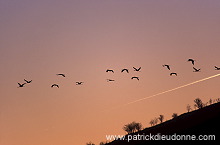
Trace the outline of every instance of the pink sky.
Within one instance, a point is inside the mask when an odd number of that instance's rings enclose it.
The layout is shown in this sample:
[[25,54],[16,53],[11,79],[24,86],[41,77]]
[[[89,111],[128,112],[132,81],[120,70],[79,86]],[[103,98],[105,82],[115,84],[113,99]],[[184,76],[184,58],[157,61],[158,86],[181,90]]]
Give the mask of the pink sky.
[[[172,113],[185,113],[187,104],[193,105],[193,100],[198,97],[207,102],[211,98],[215,99],[219,97],[220,78],[215,78],[184,88],[109,111],[103,111],[149,96],[220,73],[214,69],[215,65],[220,67],[220,40],[220,0],[197,0],[181,1],[169,0],[165,1],[143,0],[136,1],[130,0],[110,1],[96,0],[92,1],[78,0],[71,1],[47,0],[32,1],[28,0],[12,1],[0,0],[0,70],[1,74],[0,101],[0,145],[7,145],[83,145],[90,141],[98,144],[105,139],[105,134],[126,134],[122,129],[123,125],[134,121],[142,123],[144,127],[150,127],[149,121],[163,113],[165,120],[171,118]],[[186,60],[190,58],[196,59],[195,68],[201,68],[201,72],[194,73],[191,64]],[[18,88],[17,82],[23,83],[23,79],[33,80],[32,84],[28,84],[23,88]],[[171,64],[171,71],[162,67],[163,64]],[[141,72],[134,72],[132,67],[142,67]],[[60,84],[60,89],[49,87],[54,83]],[[60,72],[66,74],[66,79],[55,75]],[[119,72],[124,68],[131,70],[129,74]],[[107,68],[116,70],[114,74],[105,72]],[[139,76],[141,81],[131,80],[131,76]],[[76,86],[75,81],[84,81],[83,86]],[[177,72],[178,76],[169,77],[169,72]],[[115,82],[106,82],[108,78],[115,79]]]

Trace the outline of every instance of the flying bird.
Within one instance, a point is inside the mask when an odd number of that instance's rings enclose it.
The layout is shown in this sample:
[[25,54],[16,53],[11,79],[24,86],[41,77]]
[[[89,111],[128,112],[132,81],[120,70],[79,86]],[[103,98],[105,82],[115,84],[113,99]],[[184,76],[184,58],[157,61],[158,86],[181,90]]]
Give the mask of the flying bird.
[[59,85],[58,84],[54,84],[50,86],[52,87],[51,88],[55,87],[59,88]]
[[133,77],[130,79],[137,79],[139,82],[139,77]]
[[188,59],[188,61],[192,63],[194,66],[195,60],[193,59]]
[[108,79],[107,78],[107,82],[111,82],[116,80]]
[[110,72],[114,73],[114,71],[110,69],[107,69],[106,72]]
[[82,85],[83,82],[76,82],[76,85]]
[[200,72],[201,69],[198,69],[194,67],[193,66],[194,72]]
[[166,65],[162,65],[163,67],[167,67],[168,70],[170,70],[170,65],[164,64]]
[[64,77],[66,77],[65,74],[56,74],[56,75]]
[[129,73],[128,69],[122,69],[122,71],[121,72],[127,71],[125,72]]
[[215,70],[220,70],[220,68],[216,66],[215,65]]
[[170,76],[175,75],[177,76],[177,73],[170,73]]
[[138,68],[138,69],[134,67],[133,66],[135,72],[136,71],[140,71],[141,67]]
[[29,81],[25,79],[23,80],[27,83],[31,83],[33,81],[31,80]]
[[24,87],[24,86],[26,83],[21,84],[19,83],[18,82],[19,87],[17,88],[23,87]]

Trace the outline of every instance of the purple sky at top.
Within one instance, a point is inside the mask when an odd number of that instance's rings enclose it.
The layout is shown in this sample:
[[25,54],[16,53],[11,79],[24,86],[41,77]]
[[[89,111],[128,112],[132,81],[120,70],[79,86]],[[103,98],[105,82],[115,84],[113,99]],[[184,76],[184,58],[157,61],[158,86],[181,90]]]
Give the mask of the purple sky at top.
[[[106,113],[101,111],[117,106],[170,89],[219,73],[213,69],[215,65],[220,67],[219,49],[220,43],[220,0],[191,0],[187,1],[165,0],[107,0],[67,0],[63,1],[57,0],[40,0],[36,1],[30,0],[0,0],[0,70],[1,74],[0,101],[0,144],[9,145],[45,145],[78,144],[82,145],[89,141],[93,141],[97,144],[105,139],[105,134],[123,134],[122,125],[134,121],[141,122],[145,127],[149,126],[149,120],[160,114],[164,114],[166,119],[169,119],[174,111],[180,114],[186,111],[186,105],[191,104],[197,96],[207,101],[211,97],[215,98],[219,97],[219,78],[166,94]],[[192,66],[186,59],[193,57],[196,61],[195,67],[202,69],[201,73],[193,73]],[[162,67],[163,64],[171,64],[171,72],[177,72],[179,77],[169,77],[169,71]],[[17,88],[17,82],[23,82],[24,78],[34,81],[23,88]],[[129,68],[130,74],[123,74],[119,71],[123,68]],[[64,73],[68,76],[64,79],[56,76],[57,73]],[[131,80],[131,76],[140,76],[140,82]],[[49,88],[54,83],[60,84],[60,89]],[[107,68],[115,69],[114,74],[104,72]],[[142,67],[141,72],[134,72],[132,67]],[[75,81],[84,81],[83,86],[76,86]],[[113,83],[106,83],[107,78],[116,79]]]

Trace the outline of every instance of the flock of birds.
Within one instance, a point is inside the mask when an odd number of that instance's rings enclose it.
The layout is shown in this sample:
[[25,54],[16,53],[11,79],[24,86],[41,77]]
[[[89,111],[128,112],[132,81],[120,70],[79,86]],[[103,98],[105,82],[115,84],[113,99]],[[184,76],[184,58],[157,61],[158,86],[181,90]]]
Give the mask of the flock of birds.
[[[188,62],[191,62],[193,66],[193,70],[195,70],[192,72],[199,72],[201,71],[200,67],[199,69],[194,67],[195,61],[194,59],[188,59]],[[27,84],[29,84],[33,81],[31,80],[29,81],[25,79],[23,80],[26,82],[22,83],[18,83],[19,87],[18,85],[18,88],[24,87]],[[166,64],[165,64],[161,66],[168,68],[166,69],[171,70],[170,65]],[[137,68],[133,67],[134,71],[136,72],[140,72],[141,68],[142,67]],[[124,72],[129,73],[129,70],[126,68],[125,68],[121,70],[121,74],[122,73]],[[59,88],[59,85],[57,84],[53,84],[52,83],[51,88],[55,87]],[[114,73],[114,70],[110,69],[108,69],[106,70],[107,74],[109,72]],[[133,79],[131,80],[135,79],[139,81],[139,77],[135,76],[134,76],[130,78]],[[177,73],[175,72],[171,72],[170,75],[171,76],[175,75],[176,77],[177,75]],[[66,77],[66,75],[64,74],[56,74],[57,76]],[[76,85],[81,85],[85,82],[76,82]],[[107,82],[112,82],[116,80],[111,79],[107,79]],[[220,70],[220,67],[214,66],[215,68],[215,70]]]
[[[193,59],[188,59],[188,62],[191,62],[193,66],[195,63],[195,60]],[[196,72],[200,72],[201,69],[200,68],[198,69],[194,67],[193,68],[195,73]],[[168,70],[170,70],[170,65],[165,64],[164,66],[163,64],[163,67],[167,67]],[[174,75],[177,76],[177,73],[176,72],[172,72],[171,71],[170,76]],[[219,70],[220,68],[219,69],[216,65],[215,68]]]
[[[121,70],[121,74],[122,73],[124,72],[129,73],[129,70],[126,68],[125,68]],[[140,72],[141,68],[142,67],[137,68],[133,67],[134,71],[139,72]],[[107,69],[106,72],[110,72],[114,73],[114,70],[110,69]],[[139,77],[135,76],[134,76],[130,78],[133,79],[137,79],[139,82]],[[111,79],[107,79],[108,82],[114,81],[116,80]]]

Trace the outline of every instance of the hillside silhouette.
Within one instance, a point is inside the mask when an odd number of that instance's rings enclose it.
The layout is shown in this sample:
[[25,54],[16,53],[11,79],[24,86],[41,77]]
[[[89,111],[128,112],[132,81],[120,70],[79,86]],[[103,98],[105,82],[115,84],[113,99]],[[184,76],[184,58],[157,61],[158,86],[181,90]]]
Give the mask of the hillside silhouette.
[[[149,135],[150,133],[155,135],[159,133],[165,135],[171,135],[175,134],[182,135],[196,135],[197,137],[200,135],[215,135],[215,141],[210,141],[213,143],[218,141],[219,135],[218,137],[220,125],[220,103],[216,103],[211,105],[210,105],[203,108],[182,114],[177,117],[152,127],[146,128],[141,131],[134,133],[128,134],[131,135],[135,135],[139,134],[140,135],[144,134],[145,135]],[[144,141],[130,141],[116,140],[106,144],[109,145],[135,145],[156,144],[165,143],[168,141],[148,141],[150,140]],[[178,141],[169,141],[169,143],[175,143]]]

